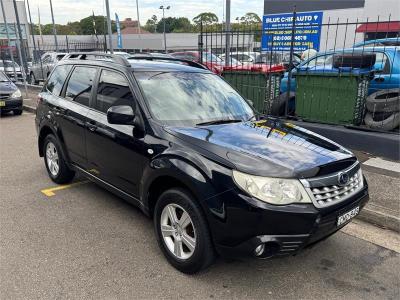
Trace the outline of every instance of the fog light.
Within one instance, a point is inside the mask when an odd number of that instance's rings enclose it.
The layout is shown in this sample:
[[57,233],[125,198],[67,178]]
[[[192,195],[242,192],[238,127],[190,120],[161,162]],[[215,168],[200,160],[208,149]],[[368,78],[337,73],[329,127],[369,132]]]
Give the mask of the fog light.
[[255,255],[258,256],[262,255],[265,249],[265,244],[261,244],[257,246],[254,251]]

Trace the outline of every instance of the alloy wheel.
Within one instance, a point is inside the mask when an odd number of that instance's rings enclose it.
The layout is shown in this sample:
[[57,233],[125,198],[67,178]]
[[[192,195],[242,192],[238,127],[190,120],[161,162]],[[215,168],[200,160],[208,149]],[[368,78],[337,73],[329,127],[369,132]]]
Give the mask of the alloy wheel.
[[56,146],[51,142],[49,142],[46,147],[46,160],[48,168],[50,172],[53,176],[57,176],[59,172],[59,158]]
[[176,204],[167,204],[164,208],[161,214],[161,221],[160,223],[162,236],[165,244],[170,252],[176,257],[183,260],[190,258],[194,253],[196,246],[196,234],[194,225],[188,213],[180,206]]

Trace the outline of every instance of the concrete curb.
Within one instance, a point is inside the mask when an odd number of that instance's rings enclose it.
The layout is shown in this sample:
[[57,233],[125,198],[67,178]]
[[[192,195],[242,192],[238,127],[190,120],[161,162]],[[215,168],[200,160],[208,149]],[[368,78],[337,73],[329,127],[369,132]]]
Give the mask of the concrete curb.
[[34,107],[23,104],[23,110],[28,111],[26,112],[36,113],[36,108]]
[[386,213],[377,211],[372,209],[367,205],[360,213],[360,214],[357,218],[364,221],[380,227],[386,228],[400,233],[400,218],[397,217]]

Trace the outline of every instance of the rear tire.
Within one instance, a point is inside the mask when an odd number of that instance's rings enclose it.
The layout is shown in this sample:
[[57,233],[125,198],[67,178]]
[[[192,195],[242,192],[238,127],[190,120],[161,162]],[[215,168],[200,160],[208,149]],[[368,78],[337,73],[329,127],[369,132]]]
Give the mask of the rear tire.
[[54,135],[50,134],[45,137],[43,145],[44,160],[45,164],[48,174],[52,181],[58,184],[62,184],[70,182],[74,178],[75,172],[69,169],[62,154],[60,146],[57,140]]
[[[183,188],[174,188],[166,191],[160,196],[155,206],[154,219],[155,230],[158,243],[164,255],[170,264],[180,271],[187,274],[192,274],[200,271],[206,268],[212,264],[215,258],[215,254],[206,219],[199,205],[191,194]],[[175,219],[171,222],[171,217]]]

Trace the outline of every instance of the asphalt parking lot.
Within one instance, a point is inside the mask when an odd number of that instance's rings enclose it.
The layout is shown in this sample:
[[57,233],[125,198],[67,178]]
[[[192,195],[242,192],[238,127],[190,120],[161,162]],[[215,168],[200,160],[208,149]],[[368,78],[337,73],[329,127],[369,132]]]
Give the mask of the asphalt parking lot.
[[[134,207],[90,182],[86,182],[81,178],[76,179],[77,184],[58,190],[53,189],[56,185],[48,179],[42,159],[38,157],[33,114],[25,113],[21,117],[5,116],[0,121],[1,150],[0,163],[1,186],[0,219],[0,299],[28,298],[64,299],[69,298],[114,299],[118,298],[139,299],[171,298],[200,299],[213,298],[258,299],[263,298],[307,299],[311,298],[334,299],[400,299],[399,287],[400,277],[398,270],[400,260],[399,245],[392,245],[392,233],[378,228],[378,234],[387,244],[384,248],[378,240],[364,238],[348,229],[293,257],[263,261],[255,260],[227,262],[220,259],[209,270],[194,276],[181,274],[169,265],[158,248],[154,234],[152,221]],[[358,230],[365,232],[362,223]]]

